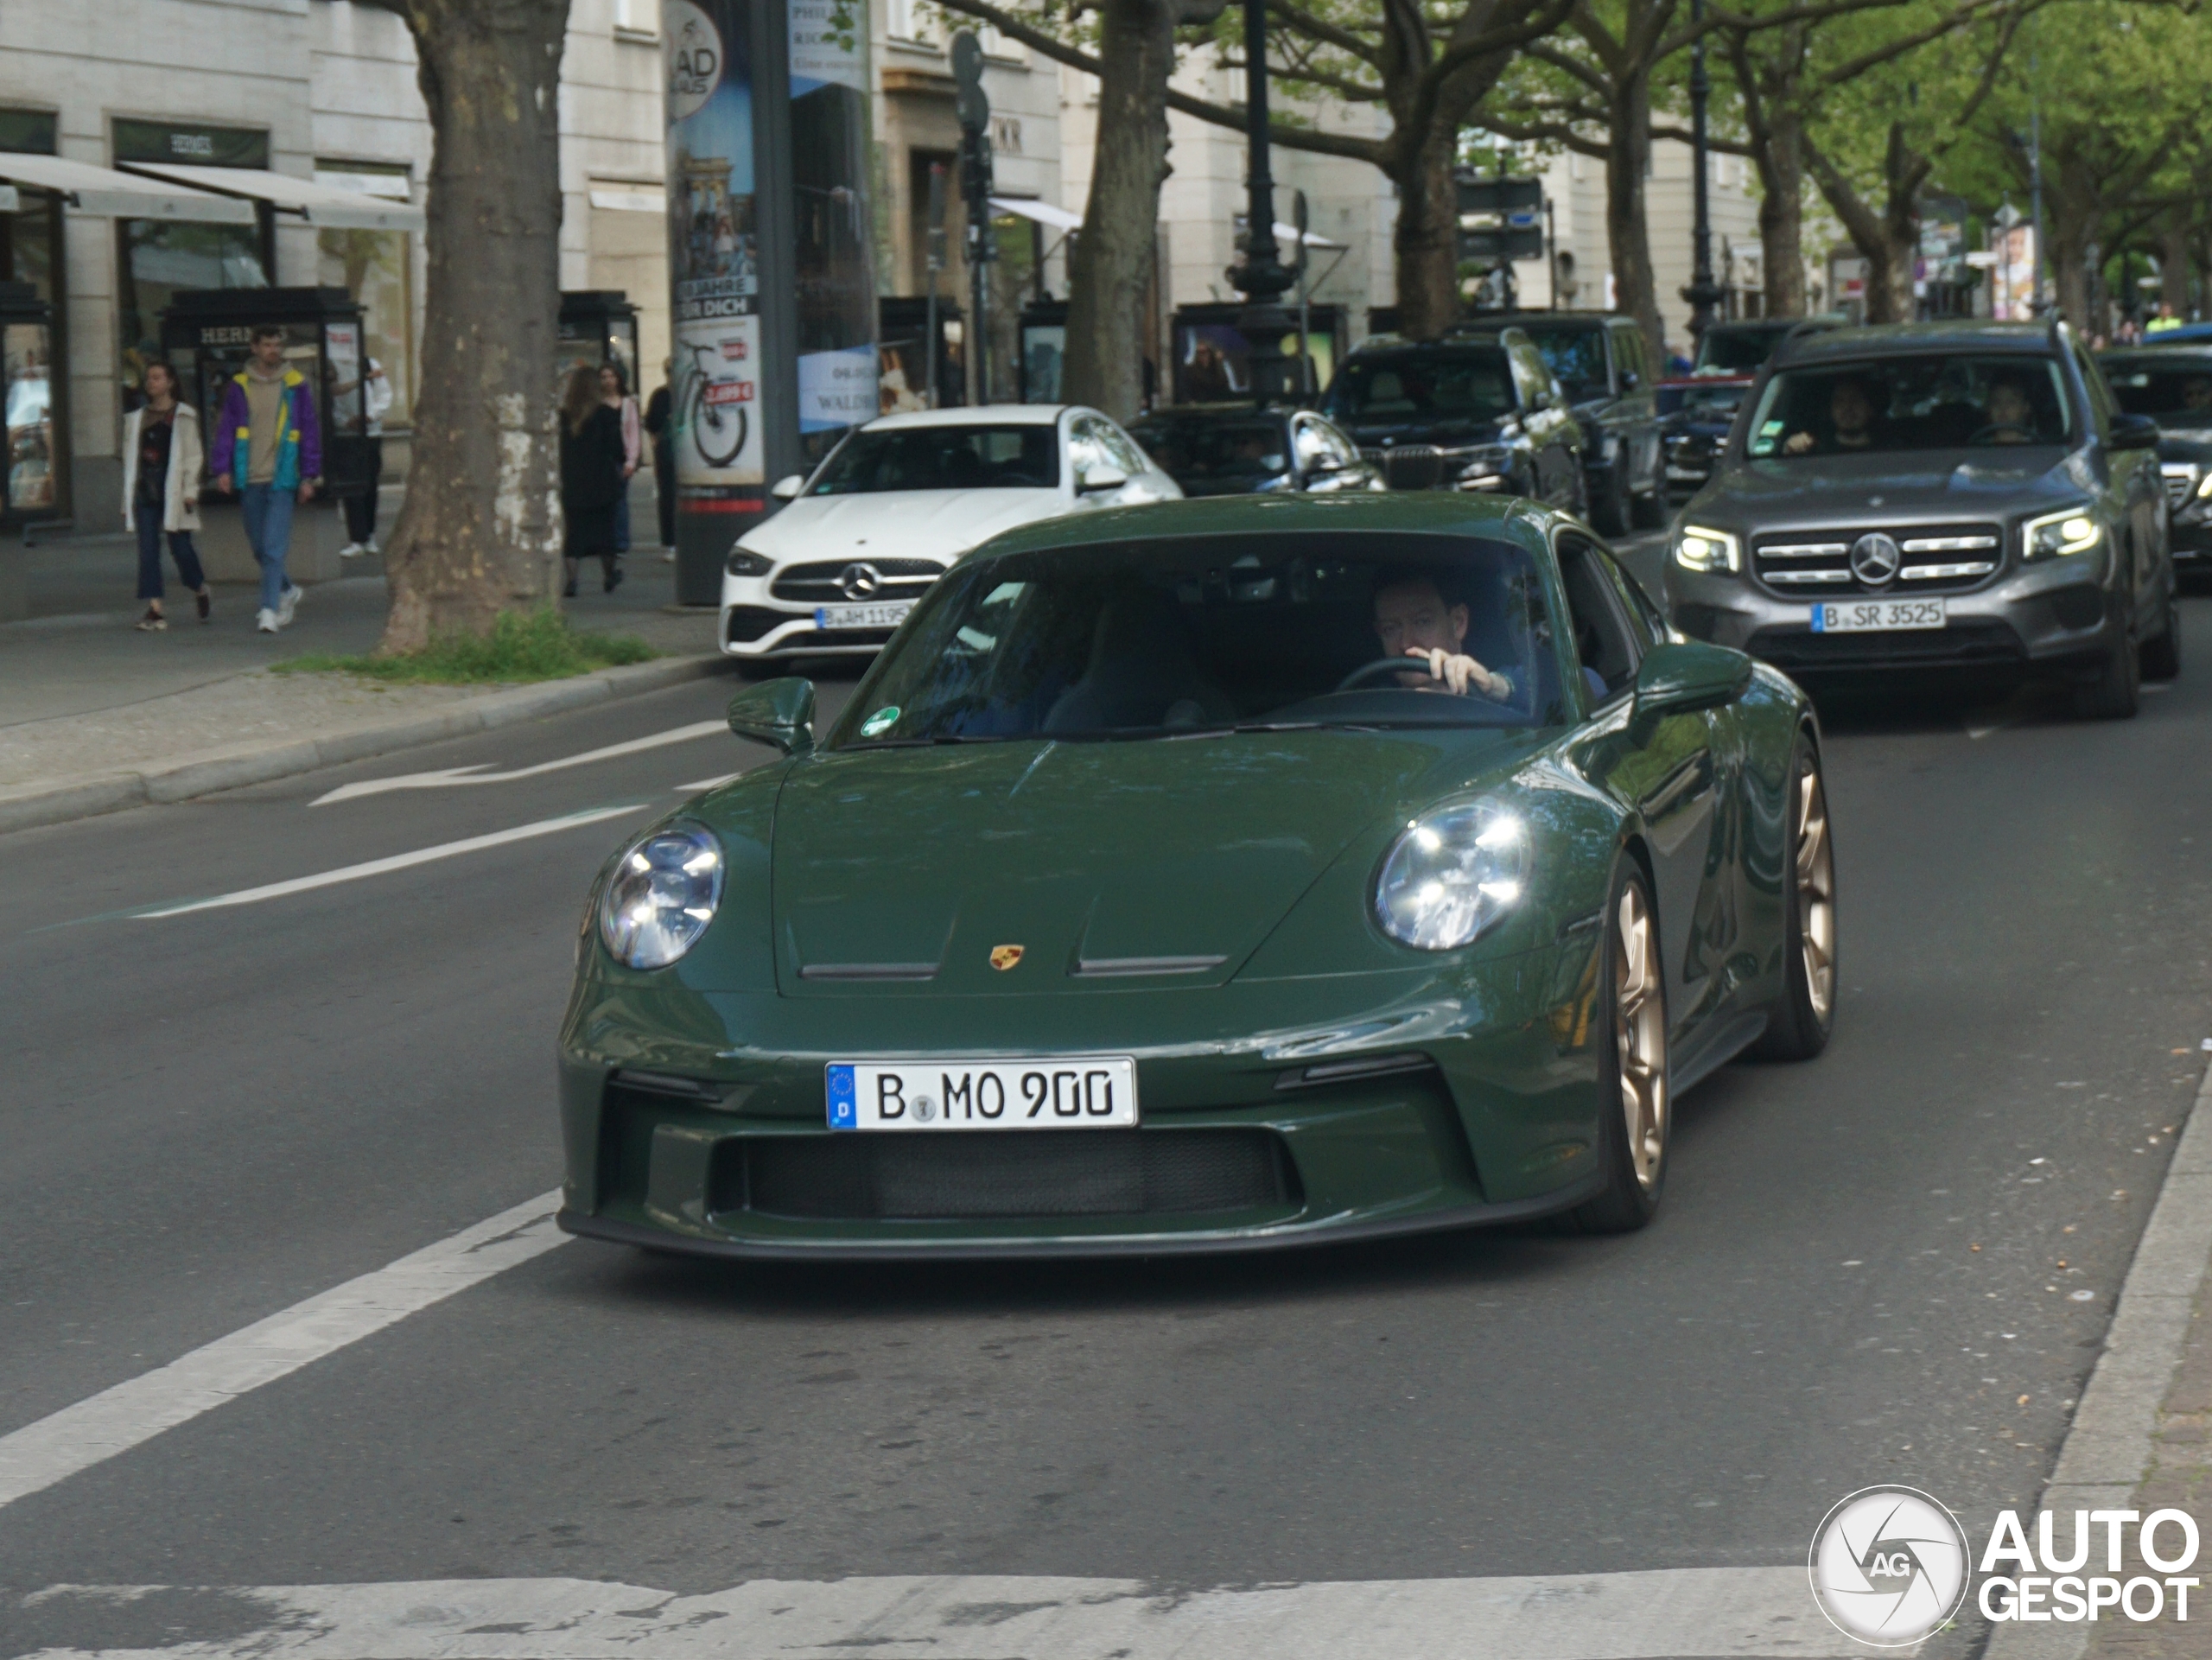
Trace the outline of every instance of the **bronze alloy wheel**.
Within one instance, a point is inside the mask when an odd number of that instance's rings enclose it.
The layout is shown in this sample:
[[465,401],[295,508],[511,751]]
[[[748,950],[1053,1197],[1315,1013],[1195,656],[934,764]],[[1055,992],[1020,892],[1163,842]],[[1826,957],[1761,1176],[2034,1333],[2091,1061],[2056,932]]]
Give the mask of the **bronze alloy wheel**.
[[1800,757],[1799,806],[1796,840],[1796,879],[1799,905],[1799,926],[1806,989],[1814,1014],[1824,1027],[1829,1020],[1834,996],[1836,925],[1834,867],[1823,785],[1816,763],[1808,752]]
[[1663,1167],[1669,1127],[1667,1034],[1657,934],[1642,886],[1632,881],[1623,887],[1614,914],[1615,1045],[1629,1158],[1637,1184],[1647,1196],[1656,1193]]

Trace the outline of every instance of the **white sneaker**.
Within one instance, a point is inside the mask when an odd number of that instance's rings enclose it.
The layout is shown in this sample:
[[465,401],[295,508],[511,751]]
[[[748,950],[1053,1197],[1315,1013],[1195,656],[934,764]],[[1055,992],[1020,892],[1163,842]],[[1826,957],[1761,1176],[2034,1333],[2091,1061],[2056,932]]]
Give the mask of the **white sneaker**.
[[366,550],[360,543],[355,542],[346,544],[338,550],[338,557],[342,559],[347,559],[361,557]]
[[292,623],[300,601],[305,597],[304,591],[296,586],[288,585],[283,592],[276,615],[278,626],[288,626]]
[[372,534],[361,545],[359,550],[365,555],[377,556],[380,551],[377,539]]
[[663,550],[660,556],[662,561],[665,563],[674,563],[678,556],[676,549],[670,548]]
[[276,613],[264,607],[257,612],[256,625],[257,632],[272,634],[277,633],[280,626]]

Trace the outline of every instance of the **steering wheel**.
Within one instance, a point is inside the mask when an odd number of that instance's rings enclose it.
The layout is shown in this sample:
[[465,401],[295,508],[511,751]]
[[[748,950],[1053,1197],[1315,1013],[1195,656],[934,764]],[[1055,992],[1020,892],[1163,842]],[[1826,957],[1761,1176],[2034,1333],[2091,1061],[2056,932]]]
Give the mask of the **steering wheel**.
[[1369,681],[1390,674],[1415,672],[1430,678],[1427,659],[1406,656],[1372,661],[1347,675],[1333,690],[1337,692],[1346,691]]
[[1972,434],[1968,441],[1970,446],[1984,446],[2007,442],[1999,434],[2019,434],[2018,442],[2032,442],[2036,436],[2034,429],[2028,427],[2007,423],[1986,426]]

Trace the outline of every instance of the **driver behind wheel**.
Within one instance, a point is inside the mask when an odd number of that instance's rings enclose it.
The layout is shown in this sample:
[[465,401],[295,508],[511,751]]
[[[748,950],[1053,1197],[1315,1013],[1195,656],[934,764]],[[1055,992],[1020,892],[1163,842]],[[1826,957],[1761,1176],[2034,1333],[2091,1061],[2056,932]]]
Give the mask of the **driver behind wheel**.
[[1991,442],[1997,444],[2024,444],[2035,442],[2037,435],[2037,423],[2031,398],[2024,383],[2009,377],[1994,379],[1988,394],[1986,411]]
[[1465,603],[1447,603],[1433,579],[1423,574],[1383,577],[1373,594],[1373,625],[1385,657],[1402,656],[1426,659],[1426,670],[1397,676],[1399,684],[1419,690],[1465,696],[1472,691],[1498,703],[1509,700],[1515,688],[1510,674],[1489,668],[1461,650],[1470,627],[1470,609]]

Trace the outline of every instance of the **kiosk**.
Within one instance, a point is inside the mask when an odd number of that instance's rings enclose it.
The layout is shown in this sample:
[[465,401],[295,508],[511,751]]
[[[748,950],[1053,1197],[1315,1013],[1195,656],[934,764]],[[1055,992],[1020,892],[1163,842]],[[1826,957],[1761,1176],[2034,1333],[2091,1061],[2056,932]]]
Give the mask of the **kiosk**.
[[[333,579],[340,573],[337,551],[345,541],[343,518],[335,503],[369,487],[361,307],[342,288],[320,287],[181,291],[162,316],[162,347],[200,414],[210,457],[226,385],[246,366],[254,328],[269,323],[284,330],[284,360],[316,386],[323,450],[322,486],[313,503],[300,509],[295,518],[286,569],[290,580],[302,583]],[[211,581],[255,582],[259,576],[233,494],[219,493],[204,480],[200,494],[202,561]]]
[[574,366],[619,364],[630,393],[643,404],[645,394],[640,389],[637,309],[623,290],[580,290],[562,292],[558,328],[558,374],[563,379]]

